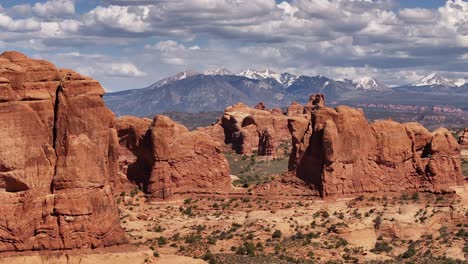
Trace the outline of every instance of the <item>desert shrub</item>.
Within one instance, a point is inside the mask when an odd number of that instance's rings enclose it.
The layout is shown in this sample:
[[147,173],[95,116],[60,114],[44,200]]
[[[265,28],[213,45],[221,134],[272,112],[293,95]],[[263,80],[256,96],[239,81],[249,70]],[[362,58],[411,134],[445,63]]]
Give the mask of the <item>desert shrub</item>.
[[272,235],[272,238],[281,238],[282,236],[282,232],[279,230],[275,230]]
[[255,256],[255,249],[256,249],[254,244],[250,242],[244,242],[244,244],[238,247],[236,251],[236,254],[241,255]]
[[387,243],[383,241],[377,241],[373,249],[371,249],[371,252],[378,253],[386,252],[390,252],[393,248]]
[[201,240],[201,236],[197,234],[190,234],[185,237],[185,243],[190,244],[194,244],[200,241]]
[[408,247],[407,251],[404,252],[401,256],[401,257],[407,259],[405,258],[410,258],[416,254],[415,244],[413,243]]
[[161,236],[156,240],[158,241],[158,245],[162,246],[163,245],[167,244],[167,239],[165,237]]
[[380,215],[376,217],[373,221],[374,227],[375,229],[379,229],[382,221],[382,219]]

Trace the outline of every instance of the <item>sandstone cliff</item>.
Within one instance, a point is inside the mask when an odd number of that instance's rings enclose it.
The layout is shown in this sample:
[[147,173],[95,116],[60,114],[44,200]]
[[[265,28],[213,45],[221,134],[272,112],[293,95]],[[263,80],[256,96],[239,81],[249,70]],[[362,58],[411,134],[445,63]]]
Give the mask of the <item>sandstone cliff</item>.
[[339,105],[336,109],[325,107],[321,96],[313,96],[306,107],[310,112],[310,119],[306,123],[302,120],[290,119],[289,126],[293,139],[293,150],[290,161],[290,170],[295,172],[298,177],[302,179],[323,196],[342,195],[356,193],[387,191],[398,191],[409,189],[435,191],[443,191],[452,186],[462,184],[463,181],[460,162],[460,147],[449,131],[445,129],[439,129],[431,133],[417,123],[410,123],[402,124],[391,121],[378,121],[369,125],[361,110]]
[[[119,152],[121,156],[119,162],[122,174],[127,176],[128,180],[141,186],[148,193],[157,198],[168,198],[176,194],[195,193],[209,193],[224,192],[230,190],[229,165],[222,152],[222,145],[206,133],[201,131],[189,131],[186,127],[176,123],[165,116],[157,115],[151,123],[146,120],[134,117],[123,117],[118,119],[117,125],[120,142],[120,148]],[[125,180],[119,182],[124,184]]]
[[47,61],[33,60],[18,52],[4,52],[0,57],[0,141],[2,146],[0,150],[0,210],[3,212],[0,217],[0,251],[50,250],[101,247],[124,243],[125,239],[109,184],[109,178],[116,173],[118,141],[112,112],[106,108],[102,98],[104,91],[98,82],[69,70],[60,70]]

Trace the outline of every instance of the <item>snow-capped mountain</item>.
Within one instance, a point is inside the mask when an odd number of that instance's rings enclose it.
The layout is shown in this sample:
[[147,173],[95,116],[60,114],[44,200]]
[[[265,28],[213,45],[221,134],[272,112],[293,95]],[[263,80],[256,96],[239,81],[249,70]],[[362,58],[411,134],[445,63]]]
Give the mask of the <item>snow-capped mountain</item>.
[[422,78],[418,81],[417,82],[412,84],[411,86],[419,87],[426,86],[440,86],[438,85],[447,86],[451,86],[453,85],[450,80],[447,79],[441,76],[436,73],[432,73]]
[[179,81],[195,75],[199,75],[200,73],[193,71],[183,71],[173,76],[165,78],[157,82],[150,86],[152,88],[158,88],[176,81]]
[[199,73],[191,71],[185,71],[159,81],[145,88],[122,91],[105,95],[106,104],[118,115],[125,115],[150,116],[155,113],[161,113],[165,111],[182,111],[189,112],[212,111],[221,111],[227,106],[241,101],[253,106],[261,100],[270,107],[286,107],[292,100],[305,104],[311,94],[323,93],[328,101],[337,103],[362,102],[401,104],[439,104],[443,101],[464,105],[468,99],[468,78],[451,80],[432,73],[414,84],[392,87],[388,87],[372,77],[364,77],[353,80],[346,79],[342,80],[329,78],[321,75],[313,76],[302,75],[298,76],[288,73],[276,73],[270,70],[261,71],[251,70],[244,71],[239,74],[235,74],[223,67],[221,69]]
[[277,73],[270,70],[259,71],[250,69],[247,70],[242,72],[237,75],[240,76],[246,77],[252,79],[261,80],[269,78],[274,79],[278,81],[280,78],[280,74],[277,74]]
[[276,81],[286,87],[288,87],[292,85],[297,78],[298,77],[289,73],[285,73],[279,74],[273,71],[269,70],[260,71],[249,69],[238,74],[238,76],[242,76],[248,78],[257,80],[272,79]]
[[354,85],[355,89],[360,90],[366,90],[381,91],[386,90],[389,88],[388,87],[381,83],[379,81],[372,77],[363,77],[352,81],[353,85]]
[[283,73],[280,75],[280,79],[279,82],[286,88],[290,87],[298,78],[298,76],[296,76],[286,72],[287,73]]
[[466,85],[464,84],[468,84],[468,77],[464,78],[458,79],[452,81],[451,83],[455,86],[460,87]]
[[203,74],[207,75],[234,75],[234,73],[227,69],[223,67],[219,68],[221,69],[207,71]]

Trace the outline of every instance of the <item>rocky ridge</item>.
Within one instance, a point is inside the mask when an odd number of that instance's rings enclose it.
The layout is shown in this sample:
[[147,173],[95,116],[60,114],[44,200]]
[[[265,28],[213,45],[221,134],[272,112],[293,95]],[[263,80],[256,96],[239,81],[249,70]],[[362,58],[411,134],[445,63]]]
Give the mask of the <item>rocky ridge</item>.
[[362,110],[340,105],[335,109],[324,106],[323,101],[310,101],[311,108],[309,121],[290,120],[289,125],[293,138],[293,151],[290,161],[289,169],[323,196],[333,196],[357,193],[380,192],[395,192],[410,189],[439,192],[446,191],[450,187],[463,184],[463,179],[460,162],[460,148],[455,139],[448,130],[441,128],[431,133],[417,123],[408,123],[402,124],[387,120],[382,120],[369,124],[364,116]]

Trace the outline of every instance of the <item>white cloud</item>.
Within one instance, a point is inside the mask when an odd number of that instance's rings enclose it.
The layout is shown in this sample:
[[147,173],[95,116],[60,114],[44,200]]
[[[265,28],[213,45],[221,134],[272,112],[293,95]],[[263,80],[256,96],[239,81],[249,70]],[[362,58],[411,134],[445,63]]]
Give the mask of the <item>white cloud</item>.
[[146,6],[137,6],[133,7],[123,6],[114,6],[104,7],[98,6],[87,14],[86,14],[83,22],[90,28],[97,26],[101,26],[105,29],[113,28],[134,33],[139,33],[149,31],[151,31],[151,25],[149,19],[150,7]]
[[16,5],[10,8],[9,8],[8,12],[9,14],[23,16],[30,15],[32,11],[32,6],[28,4],[22,4],[20,5]]
[[428,9],[418,8],[407,8],[400,10],[398,14],[405,21],[411,23],[430,23],[436,21],[438,18],[438,14],[432,10]]
[[146,73],[137,68],[138,67],[131,63],[119,63],[97,63],[92,66],[78,66],[76,69],[79,73],[96,78],[96,76],[102,76],[122,78],[138,78],[146,76]]
[[75,8],[74,1],[72,0],[50,0],[44,3],[35,3],[33,7],[32,6],[32,11],[39,16],[44,17],[63,17],[67,16],[72,15],[75,13]]
[[295,13],[299,11],[299,9],[298,8],[291,5],[287,2],[284,1],[277,5],[278,7],[278,8],[282,9],[285,14],[290,16],[294,16]]
[[21,32],[22,31],[35,31],[39,29],[40,27],[40,23],[39,23],[34,19],[30,18],[24,19],[19,19],[15,20],[8,16],[0,13],[0,26],[8,31],[13,31],[13,32],[17,31]]
[[142,77],[146,75],[146,73],[140,70],[134,65],[130,63],[113,63],[109,65],[105,65],[107,68],[105,73],[111,76],[124,77]]
[[[393,0],[293,0],[289,1],[261,0],[104,0],[93,9],[78,15],[73,0],[49,0],[30,5],[21,5],[0,9],[0,40],[5,48],[19,48],[46,52],[50,50],[64,54],[79,51],[79,57],[58,58],[71,66],[84,68],[96,77],[111,80],[119,74],[130,78],[156,79],[167,73],[188,68],[201,71],[222,65],[234,70],[271,67],[279,71],[286,70],[302,73],[321,73],[336,76],[340,74],[348,76],[373,73],[384,79],[397,82],[411,79],[412,72],[438,71],[454,72],[468,66],[466,56],[468,45],[468,2],[461,0],[448,0],[439,9],[410,8],[400,9],[392,5]],[[95,46],[112,54],[111,58],[91,58],[82,51]],[[133,64],[134,68],[121,63]],[[120,88],[121,82],[115,82]]]

